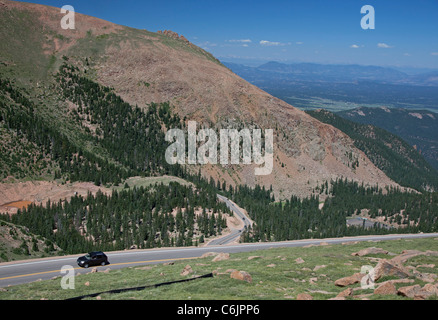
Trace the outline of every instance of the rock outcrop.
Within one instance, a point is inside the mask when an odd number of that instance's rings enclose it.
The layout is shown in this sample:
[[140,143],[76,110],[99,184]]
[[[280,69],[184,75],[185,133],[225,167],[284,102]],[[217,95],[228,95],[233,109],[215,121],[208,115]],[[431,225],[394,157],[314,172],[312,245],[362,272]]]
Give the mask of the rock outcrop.
[[359,257],[365,256],[371,254],[388,254],[388,251],[381,248],[378,248],[373,247],[369,248],[363,249],[357,252],[350,254],[353,256],[361,256]]
[[354,273],[356,274],[339,279],[335,281],[335,285],[341,287],[349,286],[350,285],[361,282],[362,278],[366,275],[365,274],[359,273]]
[[252,283],[252,277],[248,272],[244,271],[234,271],[230,274],[230,278],[239,280],[249,282],[247,283]]
[[170,30],[166,30],[162,31],[161,30],[157,31],[158,34],[162,34],[169,37],[177,40],[181,40],[187,43],[187,44],[191,44],[190,43],[183,35],[179,35],[179,34]]
[[[379,259],[377,264],[369,274],[356,273],[352,275],[336,280],[335,285],[339,287],[347,287],[363,281],[365,276],[370,281],[365,284],[371,284],[370,288],[377,286],[374,290],[373,294],[386,296],[397,295],[410,298],[417,300],[425,300],[432,296],[438,296],[438,275],[431,273],[418,272],[417,268],[435,268],[435,264],[423,264],[415,266],[405,266],[404,264],[410,259],[420,256],[438,256],[438,252],[434,251],[405,250],[401,254],[396,256],[391,259]],[[368,298],[369,294],[356,296],[352,294],[357,290],[363,289],[361,287],[353,288],[349,287],[335,297],[330,300],[344,300],[348,297],[364,297]],[[375,247],[361,250],[351,255],[354,256],[365,256],[369,254],[388,254],[388,251]],[[395,278],[378,284],[378,281],[386,277]],[[419,280],[428,283],[423,286],[413,283]],[[397,289],[396,285],[405,284],[411,283],[411,285],[402,285]]]
[[377,265],[374,269],[374,280],[375,282],[385,276],[394,276],[401,279],[410,277],[411,275],[408,270],[401,265],[397,264],[392,261],[384,259],[383,259],[379,261]]

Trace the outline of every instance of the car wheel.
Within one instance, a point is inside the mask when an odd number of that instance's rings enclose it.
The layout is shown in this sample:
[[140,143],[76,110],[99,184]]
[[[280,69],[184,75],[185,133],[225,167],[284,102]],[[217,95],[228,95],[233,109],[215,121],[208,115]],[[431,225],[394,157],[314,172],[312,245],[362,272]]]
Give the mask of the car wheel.
[[86,264],[85,263],[84,268],[88,268],[89,266],[90,265]]
[[101,266],[105,266],[106,264],[106,262],[102,262],[101,265]]

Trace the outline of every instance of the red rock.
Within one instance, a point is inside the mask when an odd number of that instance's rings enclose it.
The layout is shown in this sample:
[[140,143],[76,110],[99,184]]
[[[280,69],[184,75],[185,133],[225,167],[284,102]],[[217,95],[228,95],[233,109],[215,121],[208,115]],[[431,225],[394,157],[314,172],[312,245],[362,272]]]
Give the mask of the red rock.
[[386,276],[395,276],[399,278],[406,278],[410,277],[410,274],[408,270],[401,265],[396,264],[395,262],[384,259],[383,259],[379,261],[377,265],[374,269],[374,281],[378,281],[381,277]]
[[248,272],[244,271],[234,271],[230,274],[230,278],[236,279],[238,280],[245,281],[249,283],[250,283],[252,282],[252,278],[250,274]]
[[414,298],[416,294],[418,294],[421,290],[421,286],[419,285],[412,285],[414,286],[410,286],[399,288],[398,290],[398,294],[406,297],[413,298]]
[[395,295],[397,294],[397,290],[394,284],[390,282],[386,282],[384,283],[374,290],[374,294],[383,295]]
[[194,272],[190,265],[186,265],[184,269],[182,270],[181,275],[184,276],[188,275]]
[[352,296],[353,290],[352,288],[348,288],[337,295],[337,298],[347,297]]
[[215,262],[224,260],[228,260],[230,257],[229,253],[219,253],[216,257],[212,259],[212,262]]
[[313,298],[310,294],[304,293],[300,293],[302,294],[298,294],[297,299],[298,300],[313,300]]
[[373,247],[369,248],[363,249],[355,253],[350,254],[353,256],[363,256],[371,254],[388,254],[388,251],[381,249],[383,248],[378,248]]
[[336,280],[335,283],[336,286],[343,287],[357,283],[359,283],[365,275],[366,274],[357,273],[356,274]]

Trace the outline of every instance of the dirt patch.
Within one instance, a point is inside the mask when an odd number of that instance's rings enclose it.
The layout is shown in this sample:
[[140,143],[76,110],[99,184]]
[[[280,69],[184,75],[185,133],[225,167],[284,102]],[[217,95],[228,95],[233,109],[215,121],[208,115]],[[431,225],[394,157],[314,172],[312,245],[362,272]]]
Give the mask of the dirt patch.
[[102,192],[106,194],[110,194],[111,190],[107,188],[95,186],[93,183],[85,182],[70,183],[64,184],[59,184],[55,182],[41,181],[27,181],[29,182],[11,183],[6,183],[0,184],[0,213],[5,213],[14,214],[19,209],[26,207],[32,203],[45,205],[49,199],[52,203],[62,200],[68,200],[75,195],[79,195],[86,197],[89,192],[94,195],[100,190]]
[[29,201],[17,201],[15,202],[8,203],[1,205],[4,207],[14,207],[19,209],[26,208],[33,202]]
[[1,205],[0,206],[0,213],[16,214],[18,212],[19,208],[20,210],[26,208],[31,204],[34,202],[30,201],[15,201],[17,202],[12,202]]

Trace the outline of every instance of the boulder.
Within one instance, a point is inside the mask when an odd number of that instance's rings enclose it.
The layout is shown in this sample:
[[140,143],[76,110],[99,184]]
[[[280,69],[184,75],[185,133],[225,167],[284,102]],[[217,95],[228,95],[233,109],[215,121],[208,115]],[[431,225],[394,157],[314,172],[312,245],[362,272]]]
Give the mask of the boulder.
[[328,266],[324,265],[317,265],[319,266],[315,266],[313,270],[314,271],[319,271],[317,270],[325,268]]
[[249,283],[253,282],[252,281],[252,278],[250,274],[248,272],[244,271],[236,271],[238,270],[234,271],[230,274],[230,278],[239,280],[248,282]]
[[344,297],[336,297],[328,299],[329,300],[346,300],[346,298]]
[[414,291],[414,299],[417,300],[424,300],[428,298],[433,295],[438,296],[438,284],[433,284],[429,283],[419,290],[416,288]]
[[336,297],[337,298],[344,298],[352,296],[353,292],[353,289],[351,288],[349,288],[339,293]]
[[431,295],[437,295],[438,297],[438,283],[433,284],[429,283],[422,288],[422,292],[423,291],[430,294]]
[[298,293],[297,300],[313,300],[313,298],[310,294],[304,293],[300,293],[299,295]]
[[425,273],[415,272],[415,274],[414,274],[416,278],[422,281],[431,283],[435,282],[435,281],[438,275],[430,273]]
[[366,275],[361,273],[360,273],[356,273],[351,276],[346,277],[336,280],[335,283],[336,286],[343,287],[357,283],[361,282],[362,278]]
[[229,253],[219,253],[216,257],[212,259],[212,262],[222,261],[224,260],[228,260],[230,257]]
[[404,263],[408,260],[418,256],[438,256],[438,251],[434,251],[428,250],[424,252],[417,250],[404,250],[401,254],[391,259],[391,261],[395,263],[400,265]]
[[399,265],[392,261],[392,260],[383,259],[379,261],[377,265],[374,269],[374,281],[378,280],[384,276],[395,276],[399,278],[406,278],[410,277],[408,270],[401,265]]
[[417,250],[404,250],[401,254],[391,259],[391,261],[397,264],[402,264],[408,260],[414,257],[421,255],[425,255],[427,253]]
[[305,262],[301,257],[298,258],[294,261],[298,264],[301,264]]
[[216,252],[208,252],[203,254],[202,254],[200,258],[204,258],[212,256],[215,256],[219,254]]
[[398,293],[399,295],[411,298],[412,298],[416,297],[414,296],[420,293],[421,289],[422,289],[420,285],[414,285],[412,286],[402,287],[398,289]]
[[397,290],[394,284],[393,283],[388,281],[384,283],[374,290],[374,294],[381,295],[395,295],[397,294]]
[[309,283],[311,284],[315,284],[318,280],[318,278],[316,277],[312,277],[309,279]]
[[237,271],[236,269],[228,269],[224,272],[227,273],[231,273]]
[[185,267],[180,274],[180,275],[185,276],[186,276],[194,272],[190,265],[186,265]]
[[350,254],[353,256],[363,256],[371,254],[388,254],[388,251],[385,250],[381,248],[371,247],[369,248],[363,249],[357,252]]

